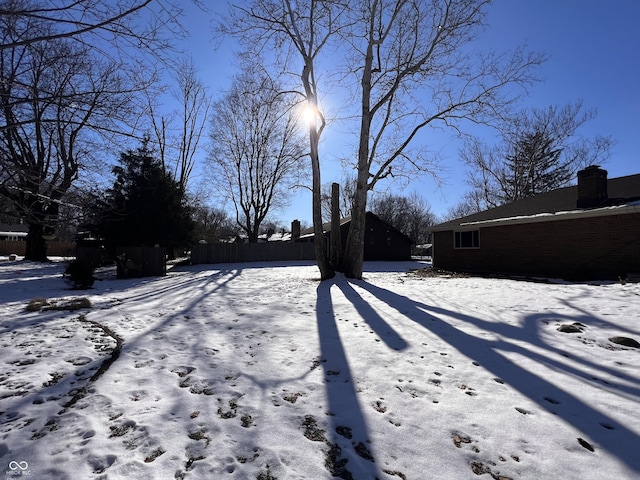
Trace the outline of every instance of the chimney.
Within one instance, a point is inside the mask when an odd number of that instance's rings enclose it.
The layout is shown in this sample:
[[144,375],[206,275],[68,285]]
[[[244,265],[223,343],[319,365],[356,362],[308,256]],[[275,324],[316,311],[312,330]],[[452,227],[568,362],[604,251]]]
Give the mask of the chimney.
[[293,220],[291,226],[291,239],[292,241],[296,241],[300,236],[301,228],[300,221],[298,220]]
[[577,173],[578,185],[578,193],[577,208],[591,208],[600,206],[608,199],[607,186],[607,171],[602,169],[597,164],[586,168]]

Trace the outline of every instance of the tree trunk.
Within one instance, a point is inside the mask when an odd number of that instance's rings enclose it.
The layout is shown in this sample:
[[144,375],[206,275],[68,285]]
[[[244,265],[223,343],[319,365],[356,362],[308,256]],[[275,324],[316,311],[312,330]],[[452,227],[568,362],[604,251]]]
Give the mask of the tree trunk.
[[364,247],[365,222],[369,175],[369,139],[371,128],[371,86],[373,59],[373,43],[369,41],[362,76],[361,124],[359,140],[357,182],[352,207],[351,222],[344,255],[344,273],[348,278],[362,279]]
[[47,241],[43,238],[44,232],[44,226],[39,223],[30,223],[27,237],[26,238],[26,250],[25,259],[37,262],[48,262],[47,253]]
[[357,185],[354,197],[350,225],[344,257],[344,273],[349,278],[361,279],[363,270],[364,244],[367,192],[368,167],[364,172],[359,171]]
[[338,183],[332,183],[331,204],[331,222],[330,261],[333,268],[339,271],[342,269],[342,245],[340,225],[340,187]]
[[310,126],[310,153],[312,168],[312,213],[314,234],[315,252],[316,262],[321,274],[321,280],[331,279],[335,276],[335,272],[329,262],[326,247],[326,242],[323,231],[322,214],[320,174],[320,169],[318,147],[319,140],[317,130],[315,126]]

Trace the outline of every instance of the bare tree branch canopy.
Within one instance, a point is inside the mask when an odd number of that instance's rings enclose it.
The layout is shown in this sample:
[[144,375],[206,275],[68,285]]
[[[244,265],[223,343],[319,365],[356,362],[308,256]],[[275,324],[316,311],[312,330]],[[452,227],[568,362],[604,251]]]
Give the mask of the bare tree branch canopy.
[[154,140],[157,145],[161,162],[167,171],[172,173],[173,177],[180,185],[183,192],[185,192],[195,165],[195,154],[198,148],[205,126],[211,103],[207,89],[197,75],[197,69],[191,59],[180,62],[175,75],[175,79],[177,86],[171,93],[179,106],[178,110],[167,115],[159,115],[159,108],[157,99],[152,91],[147,92],[147,109],[149,113]]
[[[0,3],[0,19],[11,16],[24,22],[36,20],[42,25],[51,27],[45,31],[24,31],[20,36],[0,45],[0,50],[11,49],[31,44],[65,38],[73,38],[80,40],[85,34],[107,35],[112,38],[127,39],[132,43],[151,44],[157,42],[159,30],[167,27],[169,17],[174,19],[178,12],[175,6],[156,0],[49,0],[45,3],[26,0],[7,0]],[[153,15],[155,19],[163,21],[148,23],[143,29],[140,22],[135,22],[137,15],[146,11],[148,13],[151,6],[156,6],[156,12],[164,12],[160,17]]]
[[[29,224],[26,258],[38,261],[46,260],[46,245],[44,237],[51,233],[58,218],[59,208],[72,185],[77,182],[81,174],[91,173],[97,164],[97,149],[118,137],[136,135],[135,125],[140,111],[141,93],[151,87],[156,79],[155,67],[140,61],[139,52],[167,44],[160,35],[173,25],[175,9],[169,2],[121,0],[108,1],[104,0],[8,0],[0,3],[0,195],[11,203],[13,212]],[[152,4],[156,10],[147,24],[139,18]]]
[[[444,127],[462,131],[465,122],[488,123],[506,116],[518,95],[513,86],[525,87],[532,81],[531,70],[544,60],[544,56],[518,49],[509,53],[481,52],[473,42],[482,28],[489,0],[378,0],[293,2],[286,0],[253,0],[245,7],[238,7],[227,30],[278,55],[281,65],[292,66],[292,57],[302,62],[302,82],[307,100],[317,102],[316,79],[320,49],[330,44],[342,55],[341,62],[331,59],[326,70],[339,75],[341,79],[353,78],[359,95],[357,159],[357,179],[351,226],[342,268],[348,277],[361,278],[364,246],[364,224],[368,192],[382,179],[399,175],[408,176],[433,170],[433,159],[420,149],[427,127]],[[311,141],[312,165],[319,160],[313,146],[315,140],[312,129]],[[321,206],[316,211],[314,202],[314,225],[321,222]],[[346,63],[346,70],[338,71]]]
[[545,109],[524,110],[502,125],[499,144],[490,147],[477,138],[467,140],[460,154],[469,167],[469,177],[468,181],[479,209],[491,208],[539,193],[543,193],[566,185],[575,178],[577,171],[588,166],[605,162],[609,156],[613,141],[610,137],[596,135],[592,138],[585,138],[578,134],[578,130],[596,115],[594,110],[583,111],[582,102],[575,102],[562,107],[550,106]]
[[383,220],[394,227],[413,240],[417,245],[429,243],[431,235],[430,227],[435,224],[435,215],[431,212],[431,208],[428,202],[415,192],[407,196],[400,195],[386,194],[374,197],[371,203],[371,211]]
[[228,94],[213,105],[210,165],[212,178],[218,188],[235,207],[237,224],[245,231],[250,242],[257,242],[261,225],[271,209],[280,206],[286,199],[288,187],[298,182],[301,172],[302,162],[306,155],[296,108],[298,101],[287,94],[282,94],[280,87],[264,74],[246,70],[236,77]]
[[237,35],[249,49],[270,49],[281,69],[291,68],[293,64],[303,63],[298,79],[302,87],[302,95],[306,101],[309,109],[316,113],[316,122],[309,122],[309,156],[311,161],[312,181],[312,212],[316,260],[322,279],[333,278],[335,266],[331,266],[326,252],[322,220],[321,182],[320,171],[319,141],[326,124],[323,113],[318,107],[319,92],[316,74],[316,65],[318,57],[340,28],[341,16],[349,9],[341,0],[311,0],[304,2],[296,2],[289,0],[251,0],[244,7],[236,6],[227,22],[221,23],[220,28],[223,33]]
[[[46,259],[42,236],[55,223],[60,202],[91,156],[88,132],[117,129],[118,119],[126,117],[132,91],[115,64],[97,63],[87,47],[62,39],[43,43],[34,43],[13,49],[0,51],[0,71],[4,81],[0,85],[3,127],[0,132],[0,188],[4,197],[10,199],[19,215],[29,223],[30,231],[27,240],[27,257],[34,260]],[[48,26],[31,19],[29,26],[31,32],[48,31]],[[10,31],[4,30],[2,36],[12,38]]]
[[[344,181],[340,187],[339,204],[339,213],[340,219],[351,215],[353,198],[355,191],[356,180],[355,177],[344,179]],[[322,199],[323,218],[325,223],[331,220],[332,205],[331,198],[332,187],[329,183],[323,186],[321,197]]]
[[345,275],[361,279],[364,244],[364,228],[367,194],[381,179],[414,170],[429,171],[429,159],[419,150],[411,149],[416,139],[428,126],[463,127],[462,122],[487,123],[506,115],[516,96],[508,87],[528,85],[533,79],[529,71],[543,61],[543,56],[519,49],[509,54],[483,53],[474,52],[471,45],[483,25],[488,0],[362,0],[360,9],[351,9],[353,17],[347,39],[353,44],[352,69],[359,77],[361,105],[357,169],[358,177],[350,230],[345,253]]

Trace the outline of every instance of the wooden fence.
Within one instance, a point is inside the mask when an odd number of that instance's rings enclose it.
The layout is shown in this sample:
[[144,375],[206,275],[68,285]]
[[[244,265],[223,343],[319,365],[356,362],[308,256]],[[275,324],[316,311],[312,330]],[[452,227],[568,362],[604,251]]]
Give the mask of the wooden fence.
[[166,249],[161,247],[119,247],[117,251],[116,263],[117,267],[117,277],[122,278],[160,276],[166,275]]
[[[76,253],[75,254],[76,242],[50,241],[47,246],[47,256],[51,256],[74,257]],[[0,240],[0,255],[9,255],[13,254],[21,256],[24,256],[26,252],[26,242],[23,240],[11,241],[13,240]]]
[[315,260],[314,243],[280,242],[269,242],[267,243],[248,243],[236,244],[225,243],[203,244],[195,245],[192,250],[191,257],[192,264],[232,263],[247,262],[276,261]]

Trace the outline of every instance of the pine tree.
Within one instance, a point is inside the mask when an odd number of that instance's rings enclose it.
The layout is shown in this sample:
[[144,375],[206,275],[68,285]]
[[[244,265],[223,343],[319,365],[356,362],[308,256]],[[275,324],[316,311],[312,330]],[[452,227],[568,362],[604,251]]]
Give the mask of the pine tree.
[[562,162],[560,157],[562,153],[562,148],[554,148],[554,139],[543,131],[527,132],[514,144],[512,153],[507,156],[503,181],[503,185],[505,185],[503,203],[509,202],[555,189],[565,184],[570,180],[572,172],[568,165]]
[[121,154],[119,165],[115,166],[112,171],[116,178],[112,188],[106,191],[103,199],[99,199],[94,205],[93,210],[101,212],[100,219],[91,226],[92,230],[103,239],[110,250],[114,251],[117,246],[153,246],[158,245],[167,248],[171,257],[178,247],[186,247],[191,241],[194,227],[190,209],[179,184],[164,169],[160,161],[154,157],[148,145],[148,139],[144,139],[141,147],[134,151],[130,150]]

